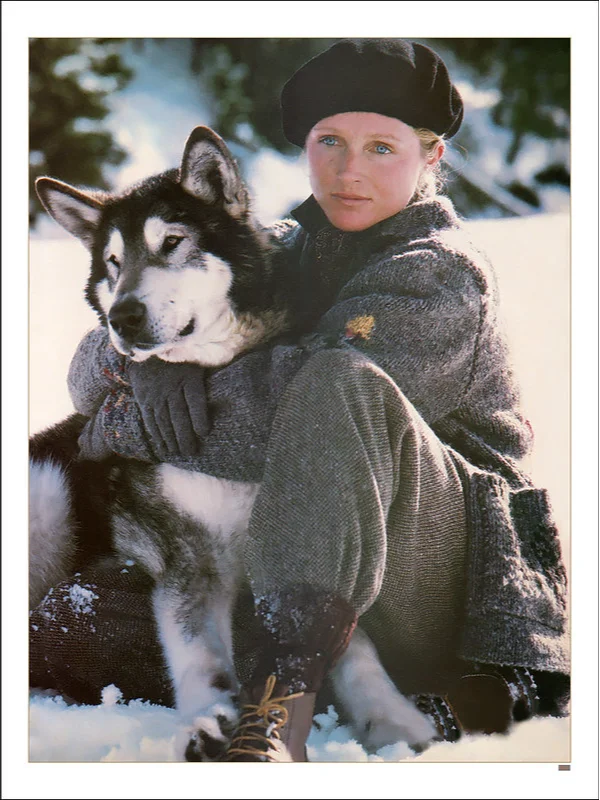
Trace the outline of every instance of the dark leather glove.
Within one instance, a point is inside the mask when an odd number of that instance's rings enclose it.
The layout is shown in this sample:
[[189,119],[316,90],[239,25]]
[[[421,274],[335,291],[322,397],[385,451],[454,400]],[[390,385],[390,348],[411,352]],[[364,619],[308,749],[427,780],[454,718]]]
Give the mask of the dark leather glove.
[[201,366],[190,364],[168,363],[153,357],[142,363],[131,362],[128,368],[128,377],[136,402],[140,409],[146,432],[159,459],[169,460],[175,457],[193,457],[199,455],[202,443],[209,429],[205,385],[205,371]]

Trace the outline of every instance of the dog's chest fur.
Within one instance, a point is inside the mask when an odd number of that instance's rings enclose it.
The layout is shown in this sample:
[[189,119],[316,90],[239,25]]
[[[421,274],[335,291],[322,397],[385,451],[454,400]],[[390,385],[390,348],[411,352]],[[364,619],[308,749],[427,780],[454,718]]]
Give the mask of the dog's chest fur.
[[202,473],[185,470],[166,464],[157,468],[157,477],[164,497],[181,513],[191,516],[212,535],[227,539],[234,533],[240,533],[246,530],[259,486],[255,484],[227,480],[218,478]]

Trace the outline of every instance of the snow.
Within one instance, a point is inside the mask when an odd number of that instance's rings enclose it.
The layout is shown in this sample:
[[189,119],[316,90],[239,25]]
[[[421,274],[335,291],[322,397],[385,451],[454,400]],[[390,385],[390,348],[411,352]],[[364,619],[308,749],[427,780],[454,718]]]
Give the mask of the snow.
[[123,695],[120,689],[113,684],[107,685],[109,686],[104,687],[101,693],[101,704],[107,706],[113,706],[122,701]]
[[93,600],[98,599],[98,595],[94,594],[91,589],[82,587],[78,584],[74,584],[69,590],[68,594],[63,598],[69,600],[73,611],[78,614],[94,614],[93,607]]
[[[101,706],[71,706],[61,697],[34,695],[30,703],[30,761],[35,762],[67,761],[72,762],[172,762],[176,760],[175,744],[183,727],[178,719],[176,711],[140,700],[122,703],[119,689],[113,685],[104,688]],[[344,762],[392,762],[407,761],[418,763],[470,761],[477,762],[567,762],[569,758],[569,719],[529,720],[516,726],[510,735],[475,735],[466,737],[458,743],[435,743],[421,755],[416,755],[403,743],[389,745],[369,755],[353,737],[350,729],[338,725],[335,710],[331,705],[326,713],[317,715],[307,745],[309,761],[317,763]]]

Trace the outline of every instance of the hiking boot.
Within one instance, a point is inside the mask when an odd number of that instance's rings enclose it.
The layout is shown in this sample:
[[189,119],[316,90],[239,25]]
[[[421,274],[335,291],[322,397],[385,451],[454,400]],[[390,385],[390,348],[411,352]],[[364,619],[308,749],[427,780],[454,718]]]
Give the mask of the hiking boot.
[[490,734],[507,733],[513,724],[538,716],[565,716],[569,695],[569,679],[567,675],[536,672],[525,667],[502,665],[473,666],[473,671],[464,675],[451,686],[444,696],[421,695],[415,698],[416,705],[422,712],[428,715],[436,727],[439,741],[455,742],[464,734]]
[[[277,683],[275,674],[267,678],[264,688],[258,687],[247,694],[248,703],[242,699],[241,716],[229,745],[221,761],[266,762],[307,762],[306,743],[311,727],[316,693],[299,692],[288,694],[286,688]],[[258,703],[253,701],[259,697]]]
[[469,733],[506,733],[515,722],[531,718],[538,713],[539,701],[536,684],[530,670],[522,667],[498,666],[487,666],[464,676],[451,688],[446,697],[463,730]]

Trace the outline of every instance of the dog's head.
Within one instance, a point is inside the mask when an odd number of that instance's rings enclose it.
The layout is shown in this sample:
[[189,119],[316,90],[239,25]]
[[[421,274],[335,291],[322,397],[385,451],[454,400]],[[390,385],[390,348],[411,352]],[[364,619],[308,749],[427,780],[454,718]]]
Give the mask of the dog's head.
[[35,188],[45,209],[61,226],[82,241],[91,254],[91,273],[86,292],[87,299],[108,328],[114,348],[138,362],[154,355],[169,361],[197,360],[215,364],[226,363],[235,353],[227,346],[235,327],[236,314],[256,300],[252,296],[264,264],[260,238],[249,217],[249,198],[236,164],[224,141],[208,127],[197,127],[187,139],[180,168],[152,177],[118,195],[85,192],[52,178],[40,177]]

